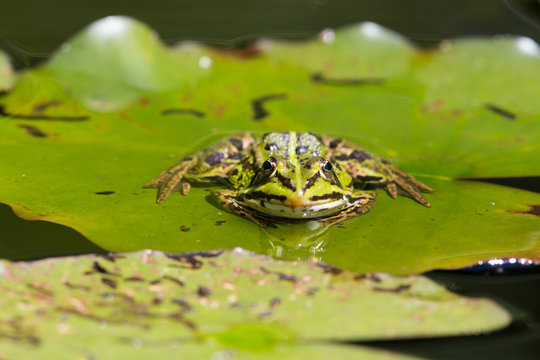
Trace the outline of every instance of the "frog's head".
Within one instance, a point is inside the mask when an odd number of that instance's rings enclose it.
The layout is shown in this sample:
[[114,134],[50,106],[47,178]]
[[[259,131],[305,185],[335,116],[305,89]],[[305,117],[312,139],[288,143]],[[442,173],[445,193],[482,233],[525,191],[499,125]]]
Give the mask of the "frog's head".
[[244,205],[265,214],[281,217],[300,219],[320,218],[330,216],[351,206],[352,184],[352,178],[346,171],[342,170],[337,162],[318,156],[291,160],[285,157],[272,156],[266,159],[261,159],[260,164],[249,186],[239,192],[238,198]]

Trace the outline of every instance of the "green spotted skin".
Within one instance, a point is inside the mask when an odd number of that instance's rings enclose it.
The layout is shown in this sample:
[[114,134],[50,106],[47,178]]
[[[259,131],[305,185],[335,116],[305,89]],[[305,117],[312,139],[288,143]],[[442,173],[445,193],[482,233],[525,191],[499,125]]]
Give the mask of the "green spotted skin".
[[388,161],[367,152],[355,144],[339,138],[307,132],[272,132],[261,135],[242,133],[224,139],[212,146],[188,156],[145,186],[159,189],[157,203],[161,202],[176,190],[188,195],[191,184],[203,184],[214,183],[221,184],[227,188],[212,192],[225,208],[262,226],[277,222],[318,221],[331,225],[370,211],[375,201],[377,187],[385,188],[393,199],[402,194],[411,197],[423,205],[430,206],[421,192],[431,192],[430,188],[394,166]]

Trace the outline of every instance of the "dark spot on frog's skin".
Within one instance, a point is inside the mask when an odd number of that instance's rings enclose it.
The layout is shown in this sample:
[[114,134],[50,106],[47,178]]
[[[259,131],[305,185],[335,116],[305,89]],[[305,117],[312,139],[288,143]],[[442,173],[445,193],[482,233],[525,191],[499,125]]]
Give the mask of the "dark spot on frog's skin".
[[278,172],[277,173],[277,177],[278,181],[293,192],[296,191],[296,187],[292,185],[291,180],[291,179],[285,177]]
[[240,151],[241,150],[243,149],[243,144],[241,140],[236,138],[230,138],[229,141],[236,149]]
[[215,222],[215,226],[220,226],[225,223],[227,222],[224,220],[219,220]]
[[212,166],[217,164],[223,161],[224,157],[224,154],[220,152],[214,152],[205,159],[205,162],[210,165]]
[[18,127],[25,130],[27,134],[28,134],[34,137],[40,138],[44,138],[48,137],[48,134],[45,133],[36,127],[35,126],[23,124],[19,124]]
[[295,150],[296,154],[298,155],[306,153],[308,151],[308,147],[304,145],[300,145],[302,146],[297,146]]
[[342,141],[342,139],[340,138],[338,138],[333,140],[329,143],[329,147],[332,148],[336,148]]
[[185,225],[181,225],[179,229],[183,232],[189,232],[191,229],[185,226]]
[[339,161],[344,161],[349,159],[349,157],[348,156],[344,154],[341,154],[334,157],[334,158]]
[[279,147],[276,143],[272,142],[273,143],[269,143],[265,144],[265,150],[270,151],[274,151],[279,149]]
[[238,168],[234,168],[230,173],[230,176],[235,176],[237,175],[239,171]]
[[97,191],[99,192],[94,192],[94,194],[99,195],[110,195],[115,193],[115,191]]
[[252,118],[257,121],[259,121],[269,115],[269,112],[263,107],[263,103],[269,100],[282,99],[286,99],[288,95],[284,94],[272,94],[264,96],[259,98],[252,100],[251,105],[253,114]]
[[363,151],[355,150],[351,152],[351,153],[349,156],[350,159],[355,159],[360,161],[364,161],[371,158],[371,156]]
[[384,292],[399,293],[407,290],[412,286],[409,284],[405,284],[403,285],[399,285],[398,287],[394,288],[382,288],[374,287],[373,290],[377,292]]
[[260,191],[256,191],[249,193],[244,196],[247,199],[252,199],[256,198],[261,199],[268,199],[266,200],[274,199],[280,201],[284,201],[286,200],[286,196],[282,195],[278,195],[268,194],[264,192]]
[[110,288],[116,289],[117,285],[117,282],[115,280],[107,278],[101,278],[101,282],[107,286],[112,287]]
[[144,282],[144,278],[136,276],[132,276],[134,277],[129,277],[124,279],[124,281],[135,282]]
[[380,78],[329,78],[325,77],[322,73],[316,73],[311,75],[311,82],[318,83],[326,85],[351,86],[370,85],[381,85],[384,83],[384,79]]
[[312,201],[324,200],[329,199],[341,199],[343,196],[343,194],[338,192],[334,192],[326,194],[319,196],[313,196],[309,199]]
[[245,157],[245,154],[240,153],[236,153],[234,154],[228,158],[232,160],[237,160],[241,159]]
[[357,177],[356,175],[356,179],[360,181],[378,181],[382,179],[382,177],[372,176],[362,176],[358,175]]
[[91,117],[87,116],[51,116],[39,114],[11,114],[6,112],[4,106],[0,105],[0,117],[9,117],[13,119],[38,120],[45,121],[86,121]]
[[197,290],[197,294],[201,297],[208,297],[212,292],[210,288],[205,286],[199,286]]
[[320,173],[318,172],[306,180],[306,183],[303,189],[303,192],[306,192],[305,191],[313,186],[319,178],[320,177]]
[[186,114],[195,116],[201,118],[205,117],[205,113],[194,109],[187,109],[173,108],[169,108],[171,109],[166,109],[161,111],[161,115],[182,114]]
[[59,100],[52,100],[50,101],[44,102],[36,105],[34,106],[32,111],[34,114],[38,114],[41,113],[50,107],[55,106],[62,104],[63,103]]
[[512,121],[516,120],[517,116],[513,113],[507,110],[495,105],[491,104],[487,103],[489,104],[485,104],[485,108],[490,111],[508,120]]

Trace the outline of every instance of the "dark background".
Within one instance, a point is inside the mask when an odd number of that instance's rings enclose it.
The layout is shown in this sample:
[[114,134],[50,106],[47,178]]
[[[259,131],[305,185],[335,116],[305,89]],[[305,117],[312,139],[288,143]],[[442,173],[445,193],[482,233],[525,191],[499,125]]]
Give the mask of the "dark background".
[[[164,42],[171,44],[184,40],[196,40],[219,47],[232,48],[245,46],[261,36],[303,40],[328,27],[337,27],[363,21],[373,21],[403,34],[420,47],[436,46],[442,39],[469,36],[492,36],[500,34],[511,34],[530,37],[540,43],[540,2],[536,0],[294,0],[137,0],[128,1],[100,0],[82,3],[70,0],[46,1],[30,0],[2,1],[0,8],[0,48],[10,54],[13,64],[19,69],[41,63],[67,39],[92,21],[111,15],[128,15],[143,21],[159,33]],[[524,269],[477,269],[455,272],[432,272],[427,275],[455,292],[465,295],[490,297],[511,311],[515,321],[509,328],[490,334],[468,337],[371,342],[366,344],[434,359],[538,359],[540,352],[540,271],[538,265]],[[8,206],[0,204],[0,258],[25,259],[103,251],[72,229],[43,221],[27,221],[16,217]],[[539,178],[492,180],[498,183],[538,191],[540,184]]]

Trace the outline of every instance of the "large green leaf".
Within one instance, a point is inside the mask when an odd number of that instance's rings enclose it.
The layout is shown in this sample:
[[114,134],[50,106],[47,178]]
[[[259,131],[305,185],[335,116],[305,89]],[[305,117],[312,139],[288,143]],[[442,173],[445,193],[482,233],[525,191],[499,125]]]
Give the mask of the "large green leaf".
[[[336,266],[363,272],[417,273],[435,268],[458,268],[490,257],[519,256],[539,259],[540,220],[534,210],[540,203],[539,194],[484,183],[454,180],[460,178],[540,175],[540,112],[534,98],[540,89],[540,58],[536,44],[529,39],[463,40],[447,43],[437,52],[418,51],[398,35],[369,22],[321,35],[321,40],[298,43],[264,41],[251,49],[227,53],[188,43],[167,51],[144,25],[125,18],[112,17],[97,22],[69,41],[45,66],[19,74],[15,89],[1,100],[7,117],[1,120],[0,199],[26,219],[41,219],[69,225],[103,248],[117,252],[149,248],[173,252],[238,247],[286,258],[316,257]],[[372,212],[328,229],[311,229],[307,226],[285,226],[268,230],[219,209],[205,199],[208,194],[203,188],[194,188],[188,197],[172,196],[162,204],[155,204],[155,190],[141,189],[144,184],[188,153],[237,130],[263,131],[288,129],[342,135],[389,159],[436,190],[427,196],[433,207],[426,208],[404,197],[393,201],[382,191]],[[254,117],[253,101],[267,95],[281,95],[262,103],[268,115]]]
[[237,250],[223,253],[216,252],[175,255],[147,252],[116,256],[108,261],[102,257],[87,256],[52,259],[29,263],[0,262],[1,315],[0,320],[0,357],[44,358],[55,353],[55,359],[77,356],[108,358],[133,352],[133,347],[141,347],[166,355],[174,346],[176,357],[181,355],[193,358],[207,357],[215,351],[235,351],[247,359],[257,353],[263,358],[273,355],[287,359],[306,358],[309,353],[321,359],[336,350],[332,358],[342,358],[339,354],[360,358],[385,358],[385,354],[366,349],[330,345],[333,340],[358,340],[445,336],[480,333],[498,329],[508,324],[510,319],[508,313],[489,300],[464,298],[449,292],[430,280],[421,276],[400,277],[374,273],[361,275],[308,262],[283,262]]

